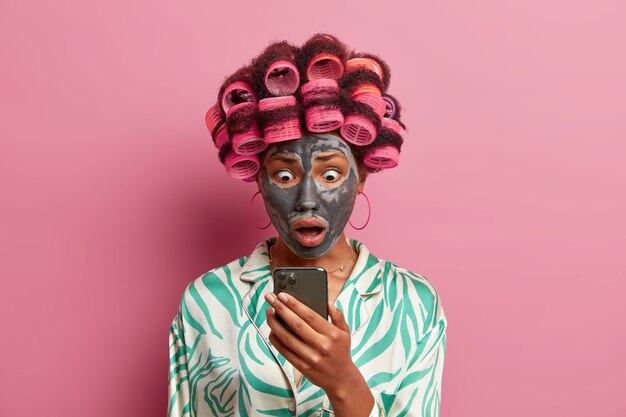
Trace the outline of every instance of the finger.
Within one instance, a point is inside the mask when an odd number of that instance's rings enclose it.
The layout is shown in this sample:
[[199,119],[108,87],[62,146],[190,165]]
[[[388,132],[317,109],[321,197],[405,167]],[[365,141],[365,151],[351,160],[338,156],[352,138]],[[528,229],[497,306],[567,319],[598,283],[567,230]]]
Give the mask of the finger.
[[333,324],[341,330],[346,331],[344,332],[350,333],[350,329],[347,323],[341,310],[331,303],[329,303],[328,306],[329,315]]
[[308,369],[304,361],[300,356],[281,341],[279,336],[277,336],[275,332],[270,332],[269,339],[272,344],[281,354],[288,361],[297,369],[302,373],[305,374],[305,369]]
[[284,293],[280,293],[278,297],[281,302],[286,305],[302,319],[311,328],[318,333],[324,333],[329,330],[327,318],[324,318],[315,311],[291,295]]
[[277,314],[281,317],[294,333],[298,335],[301,339],[310,344],[316,346],[316,342],[320,335],[313,329],[295,312],[290,308],[291,306],[290,300],[295,300],[292,296],[287,298],[289,304],[285,304],[281,299],[285,299],[286,294],[282,293],[277,297],[272,293],[266,293],[266,299],[275,310]]
[[271,334],[278,338],[282,345],[287,347],[296,354],[305,357],[314,353],[313,349],[296,334],[284,326],[278,319],[275,312],[268,309],[267,322],[271,330]]

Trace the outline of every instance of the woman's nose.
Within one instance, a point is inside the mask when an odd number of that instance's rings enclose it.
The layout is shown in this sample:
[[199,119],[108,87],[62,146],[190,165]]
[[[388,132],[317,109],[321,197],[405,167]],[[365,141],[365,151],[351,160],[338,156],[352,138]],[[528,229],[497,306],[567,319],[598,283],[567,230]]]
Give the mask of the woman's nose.
[[319,207],[317,195],[315,188],[315,184],[313,180],[309,175],[305,175],[298,186],[298,193],[296,199],[295,209],[298,211],[304,211],[317,210]]

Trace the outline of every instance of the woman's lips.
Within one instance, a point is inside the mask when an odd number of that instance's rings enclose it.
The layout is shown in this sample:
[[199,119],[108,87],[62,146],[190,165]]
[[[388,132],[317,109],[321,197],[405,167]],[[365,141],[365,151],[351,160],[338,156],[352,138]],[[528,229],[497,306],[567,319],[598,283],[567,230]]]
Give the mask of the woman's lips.
[[299,242],[301,244],[306,247],[313,247],[319,245],[323,240],[327,231],[326,225],[322,220],[315,218],[301,218],[291,223],[291,229],[294,235]]

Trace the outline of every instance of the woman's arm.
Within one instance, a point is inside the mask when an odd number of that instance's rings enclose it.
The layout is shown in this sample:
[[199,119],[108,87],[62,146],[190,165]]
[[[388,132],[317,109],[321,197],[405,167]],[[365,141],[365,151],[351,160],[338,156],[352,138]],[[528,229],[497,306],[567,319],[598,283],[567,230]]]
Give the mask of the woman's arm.
[[447,321],[442,315],[433,327],[424,335],[420,339],[417,344],[417,354],[408,361],[401,381],[395,393],[391,394],[373,391],[373,392],[381,413],[370,416],[396,416],[400,415],[408,417],[438,417],[440,413],[441,389],[446,341],[446,333]]
[[189,376],[187,363],[186,348],[182,316],[179,312],[175,317],[170,328],[169,341],[170,370],[168,388],[168,417],[182,417],[189,414],[190,393],[189,390]]

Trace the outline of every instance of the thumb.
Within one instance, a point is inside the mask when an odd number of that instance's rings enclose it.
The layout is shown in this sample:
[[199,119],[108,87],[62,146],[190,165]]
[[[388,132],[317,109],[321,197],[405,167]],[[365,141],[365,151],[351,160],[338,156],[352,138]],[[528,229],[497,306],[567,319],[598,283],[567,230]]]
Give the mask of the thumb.
[[346,332],[350,333],[350,329],[348,325],[345,320],[344,316],[341,310],[336,307],[333,303],[328,303],[328,307],[329,315],[333,324],[340,329]]

